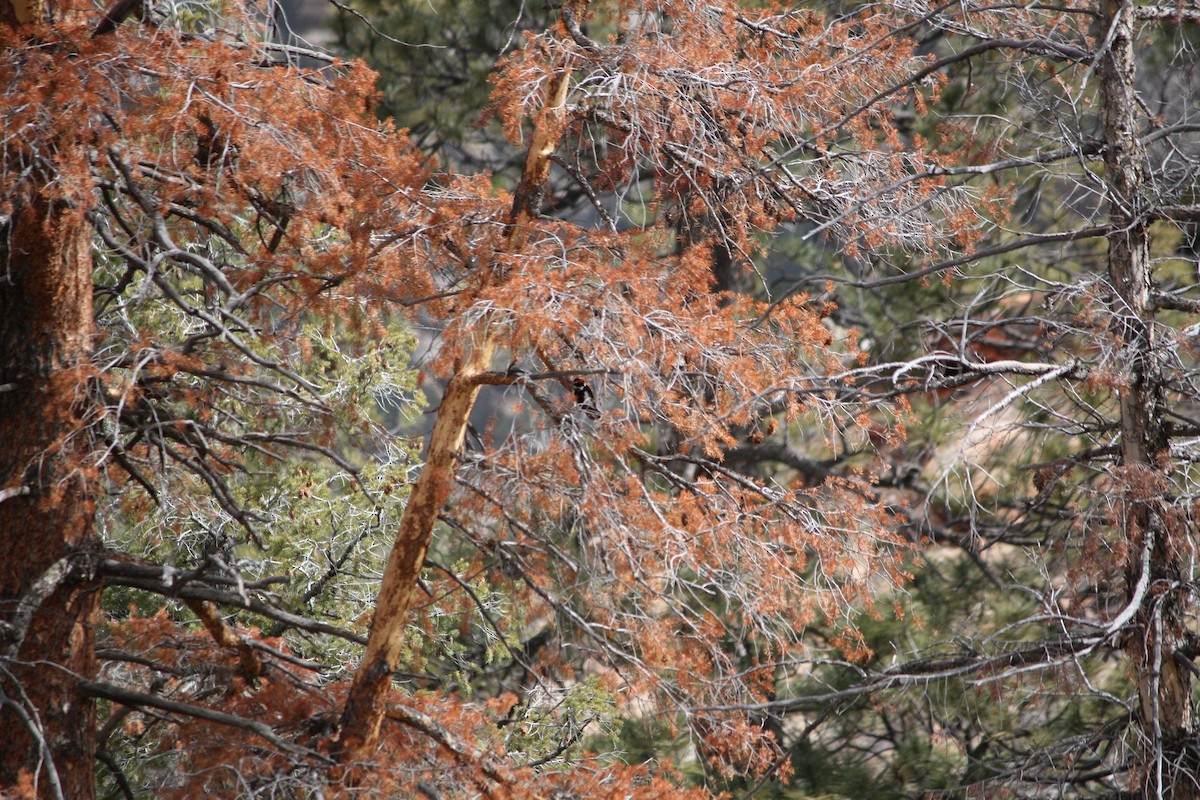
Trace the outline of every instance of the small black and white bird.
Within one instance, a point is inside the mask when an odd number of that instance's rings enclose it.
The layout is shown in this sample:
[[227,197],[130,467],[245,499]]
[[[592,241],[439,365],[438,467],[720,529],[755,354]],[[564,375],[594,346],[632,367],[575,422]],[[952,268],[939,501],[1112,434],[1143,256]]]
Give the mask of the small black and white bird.
[[581,377],[575,377],[572,381],[572,390],[576,404],[581,408],[588,417],[592,419],[596,419],[600,416],[598,408],[596,404],[594,392],[589,384]]

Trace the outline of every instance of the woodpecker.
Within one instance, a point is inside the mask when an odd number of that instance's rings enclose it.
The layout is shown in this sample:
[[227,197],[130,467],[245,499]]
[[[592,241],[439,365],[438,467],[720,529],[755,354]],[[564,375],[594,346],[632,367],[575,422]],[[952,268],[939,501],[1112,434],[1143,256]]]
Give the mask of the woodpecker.
[[576,403],[590,419],[595,419],[599,417],[599,412],[596,404],[594,392],[588,383],[582,377],[574,377],[571,383],[573,395]]

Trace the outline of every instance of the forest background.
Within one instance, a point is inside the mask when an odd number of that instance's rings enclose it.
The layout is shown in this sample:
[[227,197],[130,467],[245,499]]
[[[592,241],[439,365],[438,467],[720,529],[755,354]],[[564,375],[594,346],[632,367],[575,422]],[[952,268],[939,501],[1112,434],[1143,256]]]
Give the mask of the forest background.
[[1200,171],[1200,8],[1182,3],[760,3],[365,0],[335,3],[328,51],[298,38],[272,3],[2,0],[0,17],[0,731],[0,797],[262,797],[1200,797],[1196,611]]

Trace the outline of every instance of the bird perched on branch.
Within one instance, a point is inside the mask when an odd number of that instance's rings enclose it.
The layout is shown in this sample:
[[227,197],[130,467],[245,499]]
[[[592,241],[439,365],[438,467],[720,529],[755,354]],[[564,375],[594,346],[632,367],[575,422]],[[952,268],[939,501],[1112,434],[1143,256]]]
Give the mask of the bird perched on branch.
[[574,377],[571,382],[572,390],[576,404],[581,408],[588,417],[592,419],[596,419],[600,416],[598,408],[596,404],[594,392],[589,384],[581,377]]

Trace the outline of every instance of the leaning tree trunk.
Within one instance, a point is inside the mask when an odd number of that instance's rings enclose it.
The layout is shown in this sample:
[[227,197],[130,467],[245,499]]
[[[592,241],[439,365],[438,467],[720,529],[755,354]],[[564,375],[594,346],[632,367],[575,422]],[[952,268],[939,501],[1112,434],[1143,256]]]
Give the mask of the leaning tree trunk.
[[1124,359],[1120,385],[1121,459],[1120,478],[1124,488],[1122,525],[1129,553],[1126,575],[1130,602],[1139,607],[1125,642],[1138,690],[1136,760],[1135,776],[1142,797],[1179,799],[1200,797],[1195,775],[1195,759],[1185,757],[1193,724],[1191,708],[1191,674],[1180,652],[1185,634],[1183,613],[1187,590],[1180,560],[1185,549],[1186,523],[1170,514],[1166,503],[1170,466],[1161,342],[1156,341],[1152,306],[1146,154],[1138,138],[1132,3],[1115,0],[1100,0],[1096,41],[1103,50],[1098,65],[1110,223],[1108,246],[1108,275],[1114,290],[1113,322]]
[[[464,343],[464,353],[445,389],[427,448],[425,464],[411,492],[380,585],[364,658],[357,670],[341,719],[338,758],[344,765],[369,759],[380,732],[387,694],[400,657],[409,608],[441,508],[450,496],[467,423],[481,386],[487,381],[490,365],[498,344],[497,335],[484,319],[472,340]],[[571,73],[570,63],[563,63],[548,93],[546,105],[535,122],[534,131],[508,220],[505,247],[509,253],[520,252],[528,240],[549,175],[551,159],[562,135]],[[563,5],[563,13],[582,21],[589,0],[573,0]],[[484,283],[503,280],[503,269],[495,263],[486,272]]]
[[0,450],[0,746],[0,787],[15,787],[21,780],[36,782],[39,796],[82,800],[93,796],[94,705],[76,691],[77,680],[94,676],[93,625],[100,598],[99,586],[87,577],[86,556],[94,541],[91,466],[86,458],[82,419],[92,326],[90,230],[79,207],[36,198],[15,209],[0,231]]

